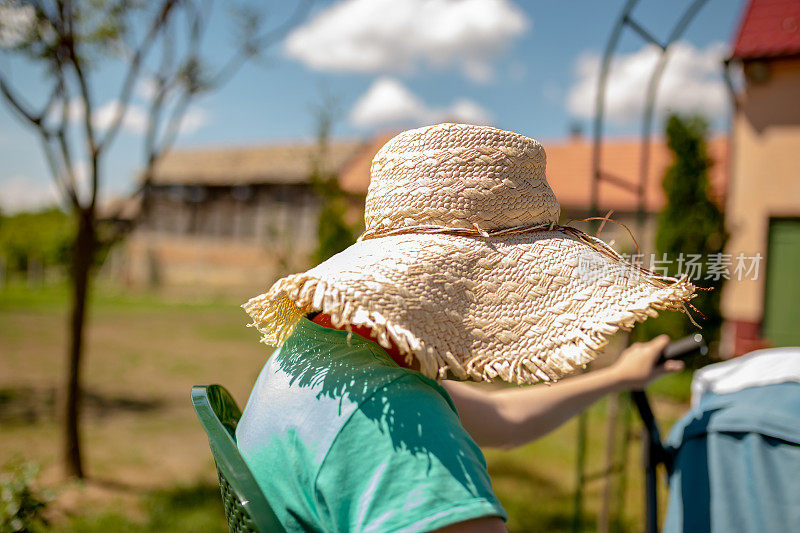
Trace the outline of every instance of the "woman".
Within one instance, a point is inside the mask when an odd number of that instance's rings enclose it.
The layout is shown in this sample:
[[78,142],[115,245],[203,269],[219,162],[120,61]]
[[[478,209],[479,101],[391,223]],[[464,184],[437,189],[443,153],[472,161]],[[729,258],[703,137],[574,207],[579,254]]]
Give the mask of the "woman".
[[545,178],[545,151],[536,141],[517,134],[481,126],[442,124],[401,133],[387,143],[374,158],[365,212],[366,230],[356,244],[307,272],[285,277],[244,306],[268,343],[279,346],[260,374],[237,430],[238,447],[282,522],[289,531],[503,531],[506,514],[493,492],[480,446],[515,446],[543,435],[607,392],[642,386],[660,370],[652,367],[667,338],[630,348],[614,366],[549,388],[532,387],[489,393],[451,380],[502,380],[521,385],[555,381],[594,359],[614,333],[665,309],[681,310],[695,289],[687,280],[661,277],[629,264],[603,242],[568,226],[557,226],[560,208]]

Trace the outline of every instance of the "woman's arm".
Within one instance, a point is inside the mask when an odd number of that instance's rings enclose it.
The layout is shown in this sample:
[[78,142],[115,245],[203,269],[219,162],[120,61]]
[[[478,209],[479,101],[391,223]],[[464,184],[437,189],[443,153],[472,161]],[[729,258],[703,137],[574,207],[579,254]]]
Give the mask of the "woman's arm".
[[679,361],[668,361],[663,365],[655,367],[659,354],[670,340],[665,334],[649,342],[633,344],[623,352],[617,362],[606,368],[571,378],[550,386],[543,385],[489,392],[459,382],[447,381],[442,383],[450,394],[457,408],[463,426],[480,446],[509,448],[521,445],[543,436],[586,408],[607,393],[631,389],[641,389],[651,380],[666,371],[680,370],[684,365]]

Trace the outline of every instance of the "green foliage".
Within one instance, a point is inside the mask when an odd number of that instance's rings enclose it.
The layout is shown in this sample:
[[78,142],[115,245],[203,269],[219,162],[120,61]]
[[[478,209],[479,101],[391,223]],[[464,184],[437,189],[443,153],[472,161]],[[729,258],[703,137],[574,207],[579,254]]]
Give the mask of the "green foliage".
[[667,199],[667,203],[659,218],[656,246],[660,253],[715,253],[721,251],[726,238],[722,211],[709,197],[710,187],[708,173],[712,163],[708,155],[706,142],[707,124],[705,120],[697,116],[685,119],[673,114],[669,119],[666,130],[668,146],[674,155],[673,164],[667,169],[662,185]]
[[667,374],[659,378],[648,386],[647,390],[651,397],[658,399],[666,399],[687,404],[691,401],[691,383],[694,373],[690,370],[684,370],[680,372]]
[[321,175],[316,173],[310,178],[320,202],[320,207],[317,231],[318,241],[312,257],[314,264],[320,263],[343,250],[355,242],[354,229],[347,223],[345,218],[347,210],[347,195],[340,187],[336,175]]
[[[142,0],[86,0],[81,2],[74,2],[70,5],[73,39],[78,62],[85,67],[93,67],[99,59],[110,56],[117,52],[121,41],[130,35],[134,20],[133,16],[146,11],[147,3]],[[47,6],[34,6],[22,4],[15,7],[18,23],[13,39],[6,46],[19,52],[34,60],[43,60],[55,68],[56,54],[65,43],[60,38],[53,17],[47,13]]]
[[26,272],[32,261],[36,261],[43,267],[68,264],[71,246],[75,235],[75,227],[72,217],[60,210],[54,208],[34,213],[21,213],[11,216],[0,216],[0,255],[5,261],[9,272]]
[[199,484],[195,486],[178,487],[157,491],[147,496],[143,506],[147,516],[144,521],[136,521],[125,515],[114,511],[110,511],[82,516],[61,527],[54,528],[56,532],[88,533],[110,532],[123,533],[133,533],[158,532],[162,533],[213,532],[225,533],[227,529],[219,488],[214,485]]
[[[678,275],[680,266],[678,260],[680,255],[699,254],[702,258],[704,279],[711,255],[721,253],[727,239],[724,224],[724,213],[710,198],[709,170],[712,164],[707,151],[707,123],[701,116],[683,117],[671,115],[666,124],[667,145],[673,153],[673,163],[666,171],[662,184],[667,202],[659,217],[656,239],[656,247],[658,255],[665,254],[670,261],[670,275]],[[718,338],[722,320],[719,301],[722,280],[693,279],[696,284],[712,289],[701,291],[691,303],[703,314],[698,319],[706,339],[712,341]],[[637,338],[648,338],[662,332],[668,333],[674,338],[684,336],[698,329],[689,322],[688,316],[675,313],[665,313],[662,317],[646,322],[637,328]]]
[[318,224],[318,243],[313,256],[315,265],[322,262],[356,242],[352,228],[345,222],[345,215],[347,207],[346,201],[339,198],[323,198],[323,204],[320,210]]
[[317,264],[322,262],[353,244],[356,239],[356,229],[346,222],[346,216],[348,205],[348,197],[346,192],[340,187],[337,175],[325,169],[325,162],[333,115],[333,105],[329,102],[319,110],[318,119],[318,153],[312,164],[311,184],[320,202],[320,209],[318,223],[318,239],[317,246],[312,256],[312,261]]
[[[0,215],[0,260],[4,261],[9,274],[25,274],[35,265],[43,270],[53,266],[68,269],[72,258],[72,250],[75,242],[76,226],[74,217],[54,207],[43,211],[19,213],[11,216]],[[115,241],[104,236],[108,229],[106,224],[98,224],[97,230],[101,238],[94,255],[93,262],[95,266],[101,265]]]
[[37,491],[31,486],[38,474],[40,468],[34,463],[29,462],[25,463],[13,463],[6,465],[5,472],[0,478],[0,533],[11,533],[37,531],[43,530],[48,524],[43,514],[52,496],[44,491]]

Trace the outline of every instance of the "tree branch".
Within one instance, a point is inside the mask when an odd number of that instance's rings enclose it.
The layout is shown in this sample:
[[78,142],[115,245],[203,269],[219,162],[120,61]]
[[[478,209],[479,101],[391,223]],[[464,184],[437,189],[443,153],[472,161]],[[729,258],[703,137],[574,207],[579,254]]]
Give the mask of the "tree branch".
[[82,59],[77,52],[74,28],[74,14],[71,1],[67,0],[63,4],[62,9],[66,32],[63,37],[63,41],[70,60],[69,65],[71,66],[83,100],[85,109],[83,119],[84,129],[89,155],[89,163],[91,176],[90,201],[86,208],[90,213],[94,212],[98,195],[99,173],[98,165],[99,161],[99,151],[96,141],[94,127],[92,123],[93,109],[93,102],[82,64]]
[[63,78],[59,77],[57,82],[54,86],[45,106],[40,115],[40,121],[43,127],[46,127],[45,122],[52,111],[64,88],[63,82]]
[[79,210],[81,207],[74,187],[62,177],[62,169],[67,167],[63,164],[59,165],[54,149],[50,144],[52,137],[47,135],[42,135],[40,138],[45,158],[54,180],[63,197],[68,200],[75,210]]
[[17,95],[6,81],[2,73],[0,73],[0,91],[13,110],[17,113],[20,118],[36,127],[41,127],[41,116],[35,113],[29,109],[27,104]]
[[46,7],[38,0],[32,0],[31,4],[43,19],[48,21],[51,25],[55,26],[55,22],[58,18],[47,11]]
[[129,103],[134,83],[138,77],[142,63],[159,33],[165,26],[171,11],[177,2],[173,0],[165,0],[163,6],[153,20],[147,33],[134,54],[124,80],[113,119],[103,138],[98,145],[98,151],[101,151],[111,143],[118,132]]
[[[145,161],[144,169],[141,174],[140,182],[129,196],[132,198],[142,194],[151,181],[153,167],[157,161],[157,152],[156,148],[157,132],[167,95],[174,87],[177,80],[173,79],[171,84],[167,84],[162,81],[159,86],[151,102],[148,112],[148,116],[147,127],[143,144]],[[121,204],[109,218],[119,218],[125,206]],[[114,235],[111,239],[116,239],[120,235]]]
[[[0,73],[0,90],[6,100],[22,119],[27,122],[37,131],[45,158],[56,186],[63,198],[67,200],[76,210],[81,208],[75,187],[74,173],[71,160],[69,148],[66,139],[66,130],[69,120],[69,103],[63,71],[59,60],[57,56],[53,62],[55,69],[55,82],[52,90],[42,110],[38,114],[31,110],[13,90]],[[61,118],[59,127],[54,130],[47,126],[47,119],[58,102],[61,106]],[[34,6],[39,12],[41,16],[52,22],[41,4],[35,1]],[[57,146],[61,147],[61,159],[57,155]]]
[[[134,81],[142,72],[145,58],[154,41],[161,37],[164,42],[161,61],[155,76],[158,82],[156,94],[152,98],[148,112],[148,122],[143,145],[145,161],[140,180],[130,198],[142,194],[152,181],[154,167],[162,156],[172,148],[179,134],[181,125],[191,104],[199,93],[223,85],[252,57],[280,40],[307,15],[313,0],[301,0],[287,19],[277,27],[257,37],[250,37],[236,49],[222,67],[210,76],[203,75],[199,54],[200,45],[208,25],[206,20],[209,8],[177,0],[165,1],[164,6],[153,19],[146,37],[134,54],[121,89],[119,104],[111,126],[97,146],[96,156],[110,144],[120,127],[131,96]],[[174,48],[166,32],[170,11],[176,9],[178,4],[186,11],[187,29],[186,55],[175,67],[173,54]],[[79,83],[83,77],[77,56],[71,44],[70,55]],[[120,216],[124,206],[120,206],[111,216]],[[92,191],[94,204],[97,190],[93,180]],[[88,94],[80,87],[85,100]]]
[[0,93],[2,93],[5,99],[22,120],[28,122],[32,126],[41,130],[48,135],[52,134],[46,123],[48,116],[52,111],[64,87],[62,76],[57,77],[56,82],[42,110],[38,114],[31,110],[28,104],[24,103],[22,98],[15,93],[8,82],[7,83],[1,71],[0,73]]
[[257,54],[262,50],[272,45],[285,37],[291,29],[304,20],[314,0],[301,0],[293,12],[285,22],[272,30],[243,44],[237,52],[231,56],[227,62],[209,81],[209,86],[216,87],[223,84],[228,80],[253,56]]
[[174,105],[166,126],[163,137],[157,147],[154,145],[149,163],[151,166],[167,151],[171,148],[175,141],[186,112],[192,99],[192,93],[185,93]]
[[73,205],[77,210],[83,207],[77,194],[77,181],[75,176],[73,160],[67,139],[67,130],[70,118],[68,105],[69,97],[66,88],[62,94],[62,115],[60,123],[55,135],[57,139],[63,163],[63,176],[67,184],[66,188],[69,193],[69,197]]

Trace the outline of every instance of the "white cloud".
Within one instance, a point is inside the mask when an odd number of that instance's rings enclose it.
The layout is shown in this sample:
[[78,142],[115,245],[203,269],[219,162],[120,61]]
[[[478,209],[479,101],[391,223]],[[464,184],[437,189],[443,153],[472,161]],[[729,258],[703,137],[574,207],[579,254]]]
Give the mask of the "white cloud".
[[[61,204],[62,200],[61,192],[52,179],[46,179],[42,181],[32,179],[22,175],[15,175],[8,178],[0,179],[0,210],[4,213],[14,213],[26,211],[33,211]],[[90,198],[90,168],[87,160],[78,160],[73,164],[72,173],[75,179],[75,191],[82,203],[88,202]],[[101,200],[105,201],[114,194],[120,194],[119,190],[108,189],[115,184],[110,182],[101,189]]]
[[158,90],[158,82],[152,77],[148,76],[144,76],[140,78],[135,87],[135,94],[141,98],[146,99],[150,99],[154,97]]
[[456,101],[448,108],[441,111],[435,111],[434,114],[440,114],[441,121],[446,121],[477,124],[488,124],[493,121],[491,115],[487,110],[471,100],[463,98]]
[[20,175],[15,175],[0,182],[0,209],[5,213],[12,213],[36,210],[58,204],[58,198],[57,190],[52,180],[44,183],[38,182]]
[[[685,113],[700,112],[712,120],[724,113],[727,108],[727,96],[721,72],[725,46],[717,42],[701,51],[687,42],[677,42],[672,46],[656,99],[656,113],[661,117],[667,110]],[[620,55],[612,64],[606,89],[605,112],[609,122],[619,125],[628,125],[638,120],[642,115],[648,83],[655,64],[659,56],[659,49],[651,44],[633,53]],[[588,52],[577,59],[575,66],[576,80],[567,95],[566,104],[570,113],[579,118],[593,118],[595,111],[596,86],[600,68],[600,57]]]
[[408,72],[422,65],[439,69],[456,65],[471,81],[488,82],[493,75],[492,61],[530,27],[530,22],[522,10],[509,0],[343,0],[321,11],[306,24],[294,30],[285,40],[285,50],[288,55],[317,70],[356,72]]
[[[8,178],[0,178],[0,210],[5,214],[10,214],[28,211],[35,211],[54,206],[63,205],[64,198],[54,180],[45,178],[43,182],[23,175],[15,175]],[[90,167],[88,161],[80,159],[73,164],[72,173],[75,179],[74,183],[76,192],[81,202],[85,204],[89,201],[91,185],[90,180]],[[105,202],[114,197],[122,197],[126,192],[113,180],[105,184],[100,190],[99,200]]]
[[[127,108],[121,124],[122,129],[137,134],[141,134],[145,133],[148,123],[148,118],[147,113],[144,107],[136,104],[129,104]],[[188,109],[182,119],[179,131],[180,134],[190,134],[195,132],[208,123],[208,113],[203,109],[194,107]],[[117,101],[112,101],[97,109],[94,113],[94,123],[97,128],[102,131],[110,127],[112,121],[115,116],[117,109]]]
[[[144,106],[134,103],[129,103],[125,111],[121,124],[121,130],[140,135],[146,132],[148,120],[147,112]],[[209,123],[209,115],[206,110],[196,107],[190,107],[186,112],[181,123],[179,134],[192,134]],[[112,100],[93,110],[93,125],[100,131],[105,131],[110,127],[116,115],[118,107],[118,101]],[[82,120],[85,112],[82,100],[76,98],[70,101],[68,108],[69,120],[74,123]],[[59,122],[62,113],[60,106],[54,106],[53,110],[48,117],[48,122]]]
[[[67,106],[67,110],[68,120],[71,122],[77,122],[82,120],[85,112],[85,108],[83,102],[80,98],[75,98],[70,100]],[[56,102],[49,113],[45,118],[48,125],[57,124],[61,121],[62,115],[62,106],[60,102]]]
[[[146,111],[142,107],[135,104],[129,104],[126,109],[121,124],[122,129],[138,134],[144,133],[147,127],[148,118]],[[95,127],[102,131],[108,129],[111,125],[117,114],[119,107],[118,101],[113,100],[96,109],[93,113],[92,119]]]
[[188,109],[183,118],[179,130],[180,134],[191,134],[197,131],[209,123],[210,119],[209,113],[204,108],[193,107]]
[[441,108],[431,107],[427,105],[397,80],[389,77],[381,77],[373,82],[365,94],[355,103],[350,113],[350,122],[356,126],[365,127],[392,125],[418,125],[436,123],[446,121],[482,124],[491,123],[491,115],[488,111],[469,99],[459,99],[447,107]]
[[350,112],[350,120],[354,125],[363,126],[409,121],[417,121],[426,109],[424,104],[404,86],[393,78],[382,77],[375,81],[366,92],[356,103]]

